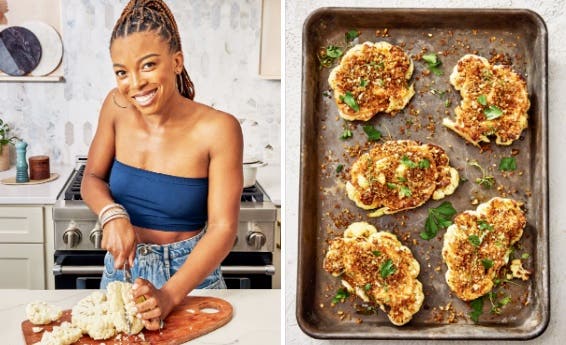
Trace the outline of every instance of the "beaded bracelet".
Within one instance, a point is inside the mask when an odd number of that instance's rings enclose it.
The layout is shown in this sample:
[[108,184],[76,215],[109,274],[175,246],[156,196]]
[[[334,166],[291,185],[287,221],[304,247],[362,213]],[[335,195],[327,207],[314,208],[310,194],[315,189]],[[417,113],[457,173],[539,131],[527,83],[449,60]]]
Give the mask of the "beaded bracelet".
[[99,222],[102,229],[110,221],[119,218],[123,218],[130,219],[128,213],[122,205],[114,203],[106,206],[100,211],[99,218]]

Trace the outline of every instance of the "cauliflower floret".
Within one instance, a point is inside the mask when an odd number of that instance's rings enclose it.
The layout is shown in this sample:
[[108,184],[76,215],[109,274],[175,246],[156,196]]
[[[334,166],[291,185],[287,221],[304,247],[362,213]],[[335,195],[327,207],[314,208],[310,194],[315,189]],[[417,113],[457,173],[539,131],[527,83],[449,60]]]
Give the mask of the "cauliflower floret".
[[74,343],[79,340],[82,336],[82,330],[68,322],[64,322],[59,326],[54,326],[52,331],[44,333],[40,342],[35,345],[69,345]]
[[29,303],[26,307],[26,315],[30,322],[35,325],[40,325],[47,324],[60,318],[62,314],[62,310],[55,306],[47,303],[43,301],[34,301],[36,302]]
[[[96,340],[107,339],[115,335],[120,332],[128,332],[129,329],[131,334],[139,333],[143,328],[143,322],[136,317],[137,310],[134,302],[130,296],[131,288],[132,284],[120,282],[113,282],[108,285],[106,294],[100,291],[94,292],[80,301],[72,310],[72,320],[73,324],[80,328],[91,337]],[[128,320],[131,326],[128,330]]]
[[512,277],[517,278],[524,280],[528,280],[531,273],[531,272],[525,269],[522,265],[522,263],[520,259],[513,259],[510,268],[512,272]]

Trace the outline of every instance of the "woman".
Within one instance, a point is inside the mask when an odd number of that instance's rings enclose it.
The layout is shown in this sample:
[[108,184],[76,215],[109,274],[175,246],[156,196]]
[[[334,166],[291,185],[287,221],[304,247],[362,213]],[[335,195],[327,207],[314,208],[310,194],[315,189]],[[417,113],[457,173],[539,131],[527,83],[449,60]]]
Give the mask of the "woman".
[[147,329],[159,329],[161,321],[194,288],[226,288],[218,266],[229,252],[235,240],[242,187],[242,134],[238,121],[230,115],[193,101],[194,87],[185,69],[179,34],[175,21],[168,7],[160,0],[130,0],[114,28],[110,44],[110,52],[118,87],[108,93],[101,109],[97,131],[90,148],[81,190],[84,201],[99,217],[103,230],[102,247],[107,250],[101,289],[112,280],[123,280],[123,267],[131,267],[132,278],[136,278],[133,291],[134,298],[146,297],[137,307]]

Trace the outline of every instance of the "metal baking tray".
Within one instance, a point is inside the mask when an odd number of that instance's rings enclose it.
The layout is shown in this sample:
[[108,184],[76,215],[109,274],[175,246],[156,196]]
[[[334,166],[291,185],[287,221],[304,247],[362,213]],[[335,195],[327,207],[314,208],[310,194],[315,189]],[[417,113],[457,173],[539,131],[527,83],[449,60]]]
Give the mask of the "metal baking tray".
[[[372,8],[320,8],[306,19],[303,29],[303,59],[299,228],[299,246],[296,314],[299,325],[304,332],[315,338],[416,339],[529,339],[540,335],[548,325],[550,311],[549,302],[547,93],[547,31],[543,19],[532,11],[520,9],[381,9]],[[446,267],[441,258],[443,230],[429,242],[420,238],[429,207],[436,207],[443,201],[450,201],[458,212],[476,208],[476,204],[502,194],[524,202],[527,210],[527,225],[515,255],[529,254],[523,265],[533,273],[528,281],[515,280],[501,288],[501,294],[512,298],[499,315],[490,314],[488,300],[478,324],[469,319],[470,306],[453,295],[445,282]],[[366,220],[381,230],[391,231],[411,250],[421,266],[420,280],[423,284],[425,300],[421,309],[408,324],[398,327],[391,325],[384,312],[366,316],[355,311],[355,297],[332,307],[330,302],[340,285],[340,281],[323,270],[323,260],[330,239],[341,235],[349,222]],[[421,207],[395,215],[371,218],[347,198],[344,188],[348,176],[347,169],[355,160],[347,154],[358,145],[363,151],[371,147],[361,127],[369,123],[391,139],[412,139],[426,143],[435,143],[445,148],[453,165],[467,181],[461,183],[454,194],[440,201],[429,201]],[[339,140],[345,124],[328,94],[329,87],[327,79],[331,68],[320,68],[317,56],[319,49],[328,45],[345,46],[345,32],[356,28],[360,33],[359,42],[384,40],[403,47],[413,58],[424,48],[437,54],[442,62],[443,76],[426,75],[427,66],[424,61],[414,59],[415,71],[412,78],[416,93],[406,108],[393,116],[379,114],[366,123],[357,121],[346,124],[352,129],[353,137],[347,140]],[[485,145],[482,149],[469,144],[453,132],[441,125],[442,117],[451,116],[461,97],[449,84],[448,77],[458,59],[467,52],[511,62],[513,69],[526,78],[531,103],[528,126],[521,138],[510,146]],[[495,177],[498,188],[484,189],[473,181],[482,174],[467,163],[468,159],[476,160]],[[500,158],[516,153],[517,171],[511,176],[504,176],[497,168]],[[337,174],[336,169],[341,163],[345,169]]]

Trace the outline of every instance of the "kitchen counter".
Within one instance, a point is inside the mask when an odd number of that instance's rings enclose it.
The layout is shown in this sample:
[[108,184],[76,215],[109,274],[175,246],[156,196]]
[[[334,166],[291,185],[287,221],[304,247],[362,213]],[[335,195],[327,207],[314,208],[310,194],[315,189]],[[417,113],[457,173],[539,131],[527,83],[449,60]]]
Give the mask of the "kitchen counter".
[[[195,290],[190,294],[196,296],[209,296],[221,298],[231,303],[234,309],[234,314],[232,320],[224,326],[208,334],[190,341],[190,345],[218,344],[275,345],[280,343],[281,334],[280,327],[280,290]],[[29,302],[38,300],[45,301],[65,309],[69,309],[81,299],[91,293],[94,290],[0,290],[0,333],[2,337],[1,343],[10,345],[25,344],[21,329],[21,324],[25,319],[25,307]]]
[[[52,181],[44,183],[32,185],[10,185],[0,184],[0,205],[16,204],[21,205],[29,204],[38,205],[47,205],[54,204],[59,194],[72,172],[74,167],[70,165],[62,166],[50,166],[51,173],[55,173],[60,174],[58,178]],[[16,176],[16,169],[14,165],[11,169],[0,172],[0,180]]]
[[257,175],[257,180],[261,185],[264,189],[271,200],[276,206],[281,207],[281,165],[268,165],[264,167],[258,168]]
[[[302,83],[302,33],[304,21],[311,12],[320,7],[340,6],[345,7],[401,7],[405,8],[434,7],[468,8],[474,6],[494,8],[528,8],[540,14],[547,24],[549,45],[548,60],[548,98],[549,106],[548,121],[549,149],[550,257],[551,316],[548,327],[542,335],[523,344],[560,344],[564,342],[566,317],[566,262],[561,256],[566,245],[566,180],[562,177],[566,167],[566,162],[561,155],[561,149],[566,147],[564,112],[566,108],[566,97],[561,95],[566,86],[566,49],[562,43],[566,40],[566,21],[564,15],[566,11],[566,1],[537,1],[501,0],[473,3],[466,0],[441,0],[437,1],[405,0],[384,1],[380,0],[321,0],[314,2],[293,0],[285,2],[285,43],[286,47],[285,66],[285,153],[285,216],[284,220],[286,237],[284,242],[286,247],[285,264],[285,305],[286,345],[312,345],[317,344],[350,345],[367,344],[371,341],[349,340],[322,340],[310,338],[297,326],[295,298],[296,294],[299,188],[300,164],[301,105]],[[438,344],[438,341],[416,341],[386,341],[395,344]],[[458,341],[457,344],[485,344],[485,341]],[[508,341],[496,343],[517,344],[514,342]],[[442,344],[449,344],[443,340]]]

